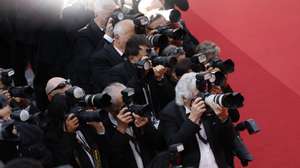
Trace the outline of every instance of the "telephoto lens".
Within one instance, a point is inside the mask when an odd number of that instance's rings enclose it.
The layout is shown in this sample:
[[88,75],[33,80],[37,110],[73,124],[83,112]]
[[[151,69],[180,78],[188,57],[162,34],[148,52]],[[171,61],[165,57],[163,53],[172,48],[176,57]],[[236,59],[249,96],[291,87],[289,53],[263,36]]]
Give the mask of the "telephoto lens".
[[219,68],[222,73],[227,74],[234,72],[235,68],[235,66],[234,62],[230,59],[228,59],[223,62],[222,60],[218,59],[214,59],[210,61],[207,65],[208,67]]
[[84,98],[85,94],[85,92],[82,88],[75,86],[72,87],[65,92],[66,95],[73,98],[79,100],[77,99],[81,99]]
[[30,98],[32,98],[32,97],[34,93],[34,91],[32,87],[30,86],[22,86],[18,87],[13,87],[9,88],[9,92],[12,97]]
[[239,108],[243,106],[244,98],[241,94],[236,92],[232,93],[218,94],[211,94],[207,92],[208,93],[200,93],[199,96],[203,98],[205,101],[205,103],[211,107],[219,106],[220,107],[225,107],[231,109],[235,109]]
[[111,16],[111,17],[113,20],[113,25],[114,25],[120,21],[124,20],[125,18],[125,14],[120,10],[115,10]]
[[69,114],[71,114],[71,113],[75,115],[79,120],[79,121],[84,123],[89,122],[102,122],[103,120],[103,116],[102,118],[101,113],[103,113],[103,111],[99,109],[98,109],[95,111],[87,111],[81,107],[77,106],[78,107],[74,107],[71,109]]
[[168,46],[169,42],[169,40],[167,36],[166,35],[158,34],[153,34],[155,35],[150,35],[146,36],[147,40],[148,40],[149,44],[155,47],[164,48],[167,46]]
[[86,95],[84,98],[84,102],[89,106],[95,107],[98,108],[102,108],[107,107],[111,105],[111,98],[108,94],[104,93],[97,93],[99,94],[90,95]]
[[12,112],[10,117],[12,117],[10,118],[16,121],[26,122],[27,121],[30,119],[30,113],[25,109],[20,109],[22,110],[17,110]]

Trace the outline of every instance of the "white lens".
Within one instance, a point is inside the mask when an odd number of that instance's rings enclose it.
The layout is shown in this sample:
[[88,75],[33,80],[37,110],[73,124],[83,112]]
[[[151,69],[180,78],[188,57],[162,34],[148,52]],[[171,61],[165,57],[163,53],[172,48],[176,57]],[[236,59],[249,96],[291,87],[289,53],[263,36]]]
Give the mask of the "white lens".
[[30,115],[28,111],[24,110],[23,109],[20,113],[20,120],[23,121],[27,121],[30,117]]
[[85,93],[83,89],[79,87],[76,87],[74,90],[74,97],[77,99],[79,99],[85,96]]

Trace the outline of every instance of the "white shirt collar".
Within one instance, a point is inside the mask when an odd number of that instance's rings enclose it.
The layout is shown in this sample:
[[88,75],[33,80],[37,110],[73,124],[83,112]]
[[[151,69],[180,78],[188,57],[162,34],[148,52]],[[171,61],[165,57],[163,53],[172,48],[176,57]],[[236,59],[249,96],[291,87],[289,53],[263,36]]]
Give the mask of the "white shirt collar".
[[114,48],[120,55],[121,56],[124,54],[121,50],[114,46],[113,45]]
[[184,106],[186,114],[192,113],[191,112],[191,111],[188,107]]

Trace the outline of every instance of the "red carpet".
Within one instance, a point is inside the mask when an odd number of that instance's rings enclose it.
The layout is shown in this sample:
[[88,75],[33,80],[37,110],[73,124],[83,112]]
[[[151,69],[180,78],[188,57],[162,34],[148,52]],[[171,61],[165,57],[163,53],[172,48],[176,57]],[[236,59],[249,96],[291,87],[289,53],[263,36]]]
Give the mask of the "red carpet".
[[230,82],[234,89],[243,93],[246,98],[245,107],[240,110],[243,119],[254,118],[263,130],[259,134],[250,136],[245,133],[242,134],[246,143],[256,159],[248,166],[251,168],[296,168],[300,167],[300,159],[298,159],[298,154],[300,150],[300,112],[299,108],[300,104],[300,79],[299,75],[300,69],[299,47],[300,41],[300,1],[294,0],[267,0],[263,1],[255,0],[190,0],[191,6],[191,10],[183,15],[187,24],[195,35],[201,40],[208,40],[215,41],[222,49],[222,57],[226,58],[230,57],[236,62],[236,72],[230,76]]

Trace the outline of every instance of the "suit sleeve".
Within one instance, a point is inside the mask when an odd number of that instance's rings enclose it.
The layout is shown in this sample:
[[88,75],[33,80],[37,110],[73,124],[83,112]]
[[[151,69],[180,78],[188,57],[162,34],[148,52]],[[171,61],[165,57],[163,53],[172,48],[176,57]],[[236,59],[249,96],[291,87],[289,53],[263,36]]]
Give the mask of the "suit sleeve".
[[175,120],[179,120],[175,117],[180,117],[175,115],[176,111],[175,106],[174,108],[170,108],[166,107],[162,112],[160,116],[160,123],[159,128],[162,133],[164,138],[166,141],[168,145],[179,143],[185,143],[189,142],[190,138],[191,138],[200,130],[199,126],[188,119],[186,120],[181,124],[180,124]]

